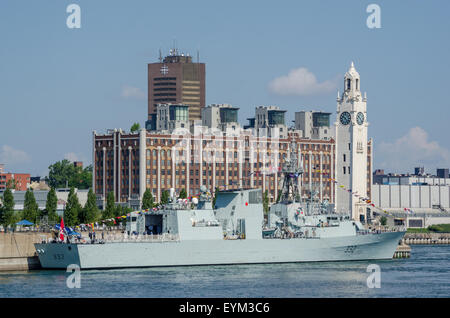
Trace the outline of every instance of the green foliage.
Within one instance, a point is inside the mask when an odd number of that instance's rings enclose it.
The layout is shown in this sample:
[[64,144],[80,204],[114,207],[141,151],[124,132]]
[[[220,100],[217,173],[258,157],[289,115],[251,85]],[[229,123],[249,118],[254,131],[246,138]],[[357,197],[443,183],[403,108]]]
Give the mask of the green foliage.
[[179,194],[179,198],[183,199],[187,198],[187,194],[185,189],[184,188],[182,189],[181,190]]
[[37,218],[39,214],[38,204],[36,202],[34,194],[32,190],[28,189],[25,194],[24,208],[23,211],[23,218],[27,220],[36,224]]
[[17,183],[15,179],[13,178],[11,178],[6,184],[6,188],[9,189],[16,189]]
[[428,230],[432,232],[443,233],[449,233],[450,231],[450,224],[438,224],[436,225],[432,225],[428,227]]
[[54,164],[49,166],[49,175],[46,180],[50,187],[55,188],[59,188],[66,187],[66,181],[68,186],[69,187],[74,187],[80,189],[87,189],[91,187],[92,179],[92,165],[87,166],[86,168],[76,167],[69,160],[65,159]]
[[278,195],[277,196],[276,203],[279,203],[280,199],[281,199],[282,191],[283,190],[278,190]]
[[114,194],[113,192],[109,192],[107,196],[106,206],[102,214],[102,219],[109,219],[114,217],[116,209],[115,206],[115,199]]
[[430,232],[429,229],[425,228],[408,228],[407,231],[409,233],[428,233]]
[[160,202],[161,204],[165,204],[169,202],[169,198],[170,196],[168,191],[166,190],[164,190],[161,195],[161,199]]
[[78,200],[78,198],[73,187],[72,187],[69,192],[68,199],[65,209],[64,214],[64,221],[65,225],[69,226],[73,226],[78,225],[78,217],[82,210],[82,208]]
[[15,223],[14,220],[14,206],[15,206],[13,194],[9,188],[8,188],[4,191],[2,200],[3,204],[3,205],[0,209],[0,224],[1,224],[5,227]]
[[142,209],[149,209],[153,208],[154,203],[154,199],[150,190],[148,187],[144,193],[142,201]]
[[48,215],[48,219],[49,223],[55,223],[59,221],[59,218],[56,212],[57,208],[57,199],[56,192],[54,188],[51,188],[49,192],[48,192],[46,204],[46,214]]
[[134,123],[131,127],[130,132],[131,130],[131,134],[132,133],[136,132],[140,130],[140,124],[138,123]]
[[269,210],[269,203],[268,190],[267,190],[264,192],[263,203],[264,214],[268,214]]
[[96,197],[92,190],[93,189],[89,189],[87,200],[85,206],[82,210],[79,218],[79,222],[83,224],[96,222],[99,218],[99,210],[96,203]]
[[217,187],[216,186],[214,195],[213,200],[213,207],[215,207],[217,196],[219,192],[219,188]]
[[385,216],[381,216],[380,220],[380,224],[383,226],[386,226],[387,222],[387,218]]

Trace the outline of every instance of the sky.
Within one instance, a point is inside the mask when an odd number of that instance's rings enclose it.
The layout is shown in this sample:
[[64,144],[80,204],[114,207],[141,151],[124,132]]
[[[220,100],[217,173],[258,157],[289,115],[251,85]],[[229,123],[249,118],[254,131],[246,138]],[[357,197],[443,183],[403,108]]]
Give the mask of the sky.
[[[86,165],[92,162],[92,131],[103,132],[110,128],[129,130],[134,121],[144,126],[147,115],[147,63],[157,62],[160,48],[166,54],[172,46],[195,57],[199,51],[200,61],[206,63],[206,103],[228,103],[240,108],[239,121],[243,124],[254,115],[254,107],[262,105],[276,105],[288,111],[286,118],[289,123],[297,110],[318,110],[336,113],[336,93],[343,88],[343,77],[353,60],[361,78],[361,90],[367,92],[367,108],[370,138],[374,140],[374,168],[397,173],[412,172],[415,166],[424,166],[427,172],[436,173],[436,168],[450,168],[450,141],[449,134],[450,104],[448,95],[450,67],[449,19],[450,1],[443,0],[380,1],[376,0],[318,1],[233,1],[185,1],[43,0],[39,1],[1,0],[0,8],[0,163],[5,164],[5,171],[43,176],[48,173],[48,166],[61,159],[80,160]],[[65,11],[71,3],[80,6],[81,28],[68,28],[66,21],[71,14]],[[377,4],[380,9],[380,28],[369,28],[366,21],[375,13],[366,9],[371,4]]]

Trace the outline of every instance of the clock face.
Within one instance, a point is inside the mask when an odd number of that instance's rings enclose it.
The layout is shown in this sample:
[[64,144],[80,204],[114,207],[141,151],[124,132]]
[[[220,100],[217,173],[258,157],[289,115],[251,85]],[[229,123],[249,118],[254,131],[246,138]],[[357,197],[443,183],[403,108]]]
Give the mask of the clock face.
[[357,118],[357,122],[360,126],[361,125],[364,123],[364,114],[362,112],[358,112],[357,116],[356,120]]
[[347,125],[349,124],[351,120],[351,116],[349,112],[343,112],[340,116],[340,120],[343,125]]

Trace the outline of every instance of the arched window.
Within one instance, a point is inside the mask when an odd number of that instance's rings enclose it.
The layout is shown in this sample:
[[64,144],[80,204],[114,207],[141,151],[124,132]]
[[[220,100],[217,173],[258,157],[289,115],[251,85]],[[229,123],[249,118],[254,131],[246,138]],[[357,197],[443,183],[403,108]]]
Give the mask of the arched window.
[[356,79],[356,90],[359,90],[359,79]]
[[351,89],[351,79],[347,79],[347,85],[346,89],[349,90]]

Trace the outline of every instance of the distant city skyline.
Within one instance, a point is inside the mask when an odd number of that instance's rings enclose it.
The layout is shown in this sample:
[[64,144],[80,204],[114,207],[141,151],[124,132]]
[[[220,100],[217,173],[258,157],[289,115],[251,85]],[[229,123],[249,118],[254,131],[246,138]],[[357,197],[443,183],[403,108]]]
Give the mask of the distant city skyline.
[[[438,1],[423,2],[415,0],[404,3],[388,1],[376,1],[381,9],[381,29],[369,29],[366,24],[368,6],[373,1],[284,1],[280,3],[262,1],[256,6],[250,2],[229,1],[225,3],[206,1],[159,3],[144,1],[123,2],[72,0],[43,5],[39,2],[5,0],[0,5],[0,34],[4,44],[0,49],[0,99],[2,124],[0,128],[0,163],[5,164],[5,171],[45,176],[49,165],[65,158],[90,164],[92,160],[92,131],[105,131],[109,128],[129,129],[135,121],[144,127],[147,116],[147,64],[157,62],[160,48],[165,55],[176,41],[177,48],[195,57],[198,49],[201,62],[206,64],[206,104],[227,103],[239,108],[239,123],[244,124],[254,113],[255,106],[276,105],[288,111],[286,118],[293,118],[295,111],[314,110],[334,113],[330,122],[334,125],[337,92],[343,90],[343,76],[353,60],[361,76],[361,91],[367,92],[368,134],[374,141],[374,169],[383,169],[387,172],[412,173],[415,166],[425,166],[425,171],[435,174],[437,168],[450,168],[450,141],[448,137],[449,100],[446,95],[450,71],[450,44],[445,39],[449,37],[450,23],[446,16],[450,8],[450,2]],[[68,29],[66,7],[73,2],[81,7],[81,29]]]

